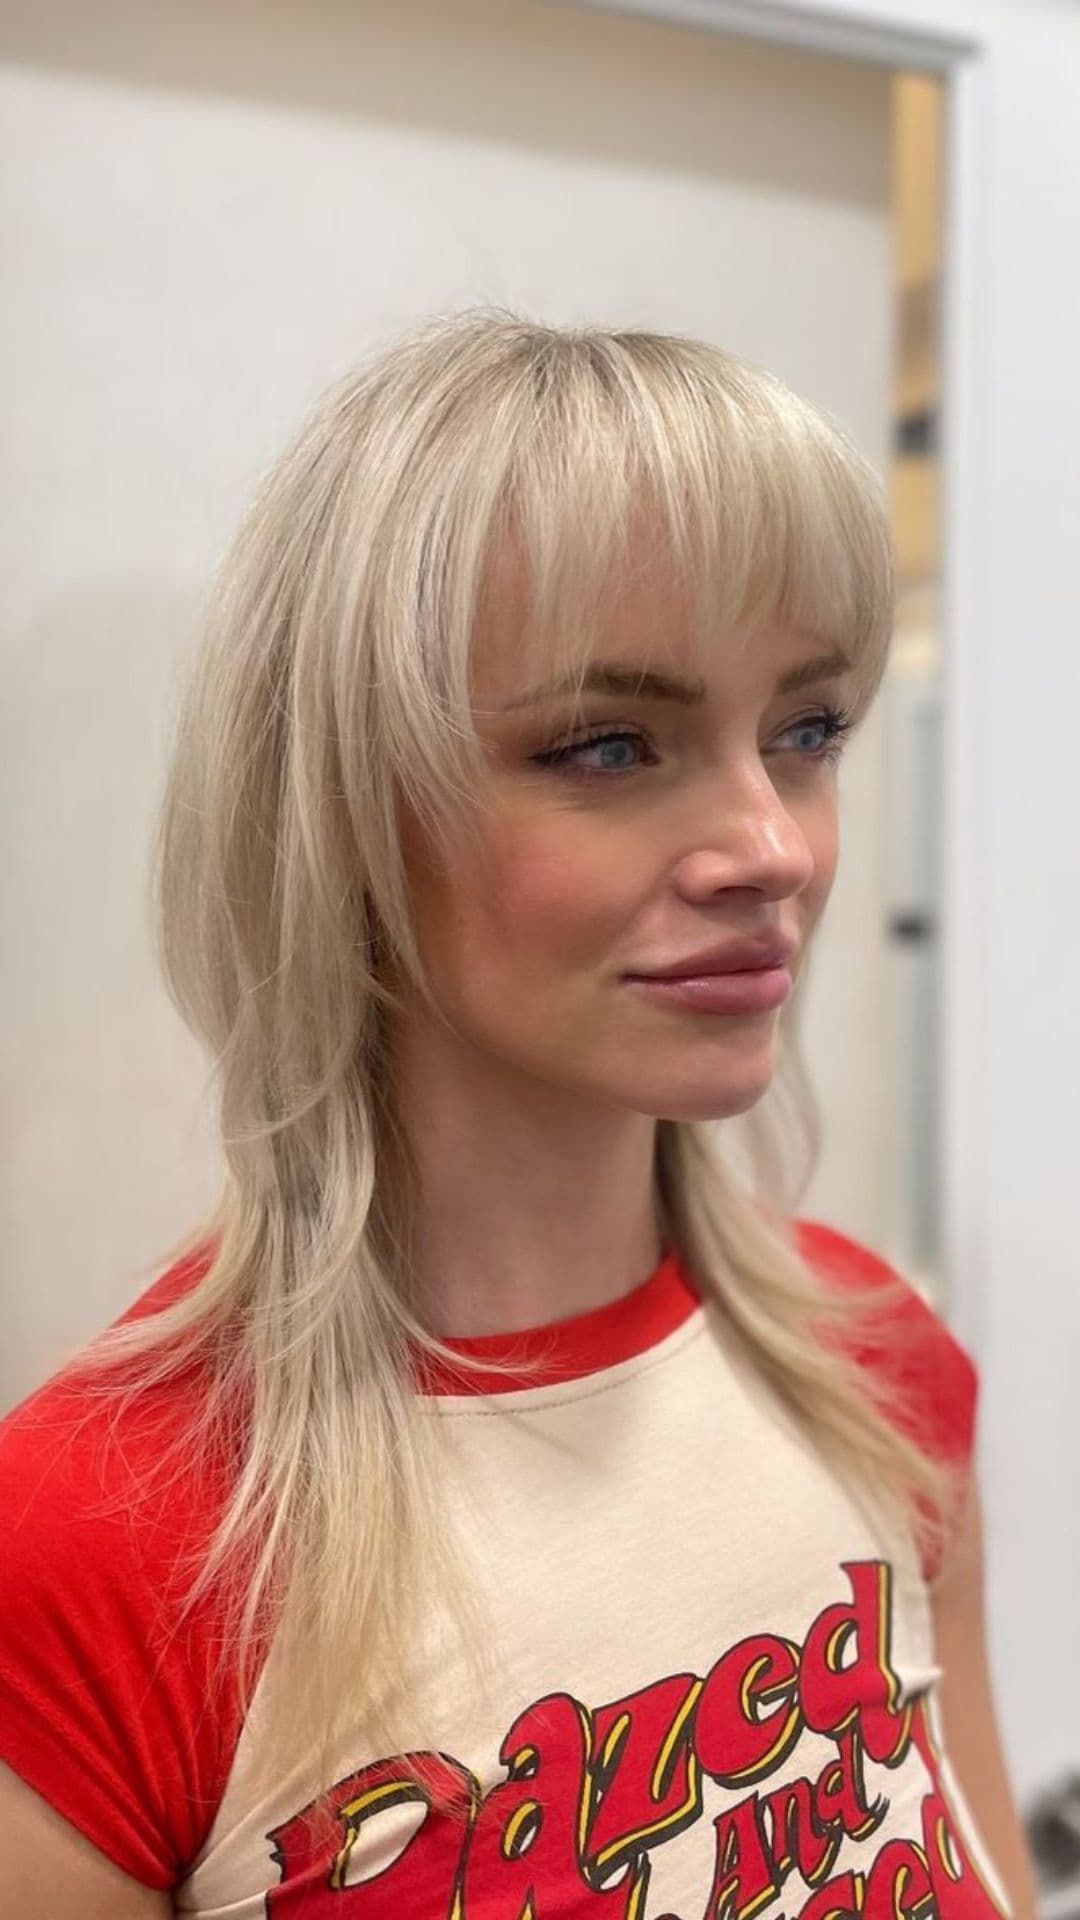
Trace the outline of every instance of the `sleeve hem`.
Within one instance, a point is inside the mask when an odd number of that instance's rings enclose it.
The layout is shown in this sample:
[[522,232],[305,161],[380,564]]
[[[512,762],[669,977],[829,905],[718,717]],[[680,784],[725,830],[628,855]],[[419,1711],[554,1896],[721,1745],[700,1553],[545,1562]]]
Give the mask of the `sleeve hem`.
[[24,1699],[7,1692],[0,1730],[0,1758],[22,1781],[109,1860],[132,1879],[157,1891],[169,1891],[176,1886],[176,1875],[146,1843],[118,1823],[116,1797],[96,1798],[92,1789],[93,1773],[73,1764],[72,1748]]

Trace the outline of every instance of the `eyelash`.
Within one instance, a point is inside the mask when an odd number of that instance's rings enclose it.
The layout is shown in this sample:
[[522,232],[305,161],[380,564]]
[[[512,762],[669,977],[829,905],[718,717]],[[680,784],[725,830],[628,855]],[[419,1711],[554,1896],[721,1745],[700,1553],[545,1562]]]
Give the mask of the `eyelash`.
[[[604,773],[596,769],[585,770],[574,766],[573,756],[591,746],[613,740],[631,739],[646,744],[646,736],[634,729],[600,729],[579,740],[549,749],[532,757],[537,765],[554,767],[558,772],[567,767],[584,778],[610,778],[634,772],[636,768],[620,768]],[[805,757],[819,763],[834,763],[839,760],[845,744],[845,738],[852,728],[853,716],[849,710],[830,706],[817,713],[791,723],[785,733],[813,725],[820,725],[825,730],[826,744],[822,749]]]

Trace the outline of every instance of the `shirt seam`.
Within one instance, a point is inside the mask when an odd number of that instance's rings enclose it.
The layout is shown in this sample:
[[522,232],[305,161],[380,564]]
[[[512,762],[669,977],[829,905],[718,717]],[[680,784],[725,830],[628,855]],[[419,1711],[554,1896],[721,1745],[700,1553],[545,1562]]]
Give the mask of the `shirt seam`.
[[[603,1376],[613,1369],[566,1384],[565,1392],[556,1388],[514,1389],[513,1393],[457,1396],[420,1396],[421,1411],[426,1417],[447,1418],[495,1418],[515,1414],[540,1414],[585,1402],[616,1391],[676,1358],[706,1332],[709,1320],[699,1306],[682,1326],[664,1338],[665,1351],[654,1351],[634,1358],[640,1362],[615,1363],[632,1368],[614,1381]],[[524,1402],[515,1397],[521,1390],[536,1397]],[[585,1382],[594,1378],[598,1384],[588,1387]],[[538,1398],[549,1393],[560,1397]],[[692,1324],[699,1314],[699,1324]],[[460,1400],[465,1404],[451,1404]],[[513,1403],[499,1405],[499,1401]]]

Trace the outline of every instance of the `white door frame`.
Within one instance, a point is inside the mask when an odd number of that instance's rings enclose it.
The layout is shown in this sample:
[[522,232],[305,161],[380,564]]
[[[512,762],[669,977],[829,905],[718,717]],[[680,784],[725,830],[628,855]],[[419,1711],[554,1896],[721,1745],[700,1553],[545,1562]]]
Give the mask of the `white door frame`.
[[1080,1404],[1066,1353],[1080,1351],[1080,1126],[1073,1087],[1080,1085],[1080,758],[1080,591],[1073,566],[1080,549],[1080,16],[1074,0],[592,0],[576,2],[807,51],[935,72],[948,84],[948,113],[942,381],[944,789],[941,959],[942,1234],[949,1317],[981,1367],[980,1448],[991,1562],[991,1633],[1007,1747],[1020,1792],[1080,1761],[1080,1662],[1057,1661],[1053,1702],[1040,1678],[1036,1645],[1069,1647],[1080,1582],[1080,1524],[1064,1522],[1047,1489],[1056,1460],[1059,1483],[1080,1458]]

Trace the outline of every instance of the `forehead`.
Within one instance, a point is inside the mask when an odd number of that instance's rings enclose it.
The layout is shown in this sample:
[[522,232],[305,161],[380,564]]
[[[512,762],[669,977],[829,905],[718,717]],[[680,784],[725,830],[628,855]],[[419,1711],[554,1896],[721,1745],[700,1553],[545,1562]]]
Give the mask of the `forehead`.
[[722,632],[699,625],[700,609],[670,554],[653,545],[629,546],[626,565],[612,568],[601,585],[585,598],[578,619],[564,617],[557,632],[545,631],[536,620],[530,569],[519,545],[509,539],[498,548],[489,568],[473,639],[470,675],[475,704],[485,710],[498,710],[569,669],[577,659],[604,659],[667,670],[708,683],[728,682],[732,676],[769,681],[783,665],[796,663],[815,643],[815,637],[773,616],[756,616]]

